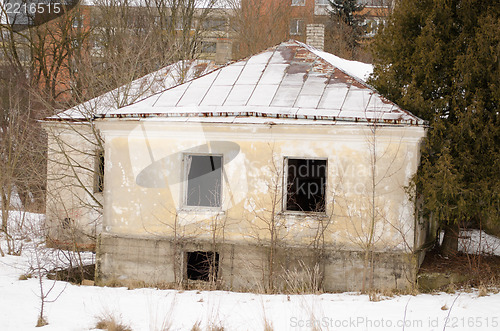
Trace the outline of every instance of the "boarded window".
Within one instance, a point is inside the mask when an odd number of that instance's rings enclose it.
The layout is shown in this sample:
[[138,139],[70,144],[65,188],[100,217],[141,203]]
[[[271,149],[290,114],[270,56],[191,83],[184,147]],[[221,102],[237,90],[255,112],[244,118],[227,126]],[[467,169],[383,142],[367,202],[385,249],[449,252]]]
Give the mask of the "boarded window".
[[186,204],[189,206],[216,207],[221,207],[222,181],[222,156],[204,155],[187,155],[187,191]]
[[218,271],[219,259],[219,254],[216,252],[211,252],[196,251],[192,252],[187,252],[187,278],[190,280],[198,280],[205,281],[216,280]]
[[304,159],[288,158],[287,166],[286,209],[292,211],[325,212],[325,196],[326,186],[327,160]]
[[105,172],[104,166],[105,168],[104,159],[104,153],[103,151],[99,151],[96,156],[95,167],[95,174],[94,189],[94,193],[96,193],[103,192],[104,184],[104,170]]

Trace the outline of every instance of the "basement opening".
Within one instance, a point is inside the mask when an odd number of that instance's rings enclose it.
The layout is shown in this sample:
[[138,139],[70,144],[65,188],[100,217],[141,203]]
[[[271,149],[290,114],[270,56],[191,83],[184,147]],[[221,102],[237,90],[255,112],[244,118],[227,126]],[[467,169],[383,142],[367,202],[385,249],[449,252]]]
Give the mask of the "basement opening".
[[196,280],[207,281],[216,280],[217,278],[219,262],[219,253],[215,252],[195,251],[193,252],[187,252],[187,279],[192,280]]

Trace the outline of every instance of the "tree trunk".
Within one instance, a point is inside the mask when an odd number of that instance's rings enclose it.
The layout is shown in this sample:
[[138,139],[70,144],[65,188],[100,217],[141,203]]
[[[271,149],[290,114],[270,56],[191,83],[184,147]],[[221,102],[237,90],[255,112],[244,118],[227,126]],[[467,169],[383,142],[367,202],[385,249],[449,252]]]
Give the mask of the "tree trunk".
[[454,255],[458,253],[458,243],[459,231],[460,229],[458,223],[446,223],[444,230],[444,236],[443,241],[441,245],[441,255],[445,257],[449,257]]

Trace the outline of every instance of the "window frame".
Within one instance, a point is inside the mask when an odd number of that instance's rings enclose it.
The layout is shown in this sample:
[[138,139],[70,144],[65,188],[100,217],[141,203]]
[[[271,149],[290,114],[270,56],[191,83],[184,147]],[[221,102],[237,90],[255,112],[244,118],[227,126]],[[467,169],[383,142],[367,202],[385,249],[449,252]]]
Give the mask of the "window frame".
[[211,31],[222,32],[226,31],[226,26],[227,28],[228,23],[227,19],[223,17],[207,17],[202,22],[202,29],[205,31]]
[[[217,153],[183,153],[182,164],[183,162],[182,169],[183,169],[182,202],[183,209],[188,210],[198,210],[218,211],[222,210],[223,200],[224,184],[223,186],[224,170],[224,158],[223,154]],[[189,170],[187,167],[188,164],[187,159],[191,156],[204,156],[221,157],[221,179],[219,197],[219,206],[197,206],[188,204],[188,193],[189,183],[188,185],[189,177]]]
[[[293,156],[284,156],[283,165],[282,205],[282,212],[285,214],[303,214],[326,215],[327,210],[328,192],[328,157],[315,157]],[[287,209],[288,195],[288,163],[289,159],[310,160],[314,160],[325,161],[325,167],[326,165],[325,174],[325,180],[324,203],[324,211],[315,211],[295,210],[291,210]]]
[[[216,54],[217,52],[217,42],[215,41],[201,41],[200,46],[200,52],[203,54]],[[213,52],[208,51],[211,50],[212,50],[213,47]]]
[[[291,36],[300,36],[304,35],[305,21],[304,19],[298,18],[292,18],[290,21],[290,25],[289,32]],[[292,27],[294,27],[294,32],[292,32]]]

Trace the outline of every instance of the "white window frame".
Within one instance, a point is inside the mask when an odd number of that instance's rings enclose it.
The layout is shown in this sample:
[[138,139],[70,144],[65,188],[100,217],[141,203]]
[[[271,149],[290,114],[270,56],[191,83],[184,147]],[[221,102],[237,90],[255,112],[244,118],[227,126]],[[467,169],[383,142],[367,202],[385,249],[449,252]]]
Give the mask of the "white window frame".
[[[326,214],[328,208],[327,204],[328,198],[328,173],[329,165],[328,158],[322,157],[296,156],[284,156],[283,167],[283,172],[282,195],[282,210],[284,214],[303,214],[326,215]],[[325,188],[324,197],[325,211],[303,211],[289,210],[287,209],[288,189],[288,159],[317,160],[326,161],[325,180]]]
[[[223,177],[224,179],[224,158],[223,154],[203,153],[185,153],[182,160],[183,164],[183,186],[182,184],[183,191],[182,195],[183,199],[182,207],[186,210],[201,210],[218,211],[222,210],[223,202],[224,182]],[[219,197],[219,206],[197,206],[188,204],[188,186],[189,174],[188,163],[187,161],[190,156],[206,156],[221,157],[221,179]]]
[[306,0],[292,0],[291,2],[291,6],[305,6],[306,2]]

